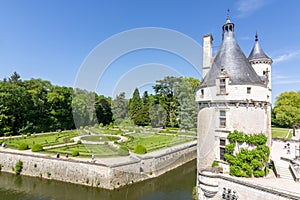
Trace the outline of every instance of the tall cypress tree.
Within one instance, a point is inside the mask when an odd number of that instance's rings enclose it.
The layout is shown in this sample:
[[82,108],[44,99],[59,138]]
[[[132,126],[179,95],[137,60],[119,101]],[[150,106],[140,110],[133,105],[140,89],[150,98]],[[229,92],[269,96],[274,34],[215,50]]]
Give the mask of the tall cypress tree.
[[140,98],[140,94],[138,89],[136,88],[134,91],[133,95],[129,102],[129,115],[132,120],[133,120],[136,125],[144,125],[143,121],[143,117],[142,113],[143,105],[142,99]]

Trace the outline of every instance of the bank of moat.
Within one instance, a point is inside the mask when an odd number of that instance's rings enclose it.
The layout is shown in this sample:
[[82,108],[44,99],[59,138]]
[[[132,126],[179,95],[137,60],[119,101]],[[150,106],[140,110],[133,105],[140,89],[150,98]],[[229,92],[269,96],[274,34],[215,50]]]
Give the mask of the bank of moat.
[[2,149],[0,152],[0,158],[1,170],[5,172],[15,173],[15,168],[18,161],[23,162],[23,167],[21,173],[23,175],[38,177],[66,182],[107,189],[113,189],[117,188],[156,177],[166,172],[176,168],[196,158],[196,141],[192,141],[186,143],[177,145],[142,155],[134,154],[132,153],[128,156],[104,158],[96,158],[93,161],[89,158],[68,158],[45,155],[38,153],[34,153],[30,151],[21,151],[10,149]]

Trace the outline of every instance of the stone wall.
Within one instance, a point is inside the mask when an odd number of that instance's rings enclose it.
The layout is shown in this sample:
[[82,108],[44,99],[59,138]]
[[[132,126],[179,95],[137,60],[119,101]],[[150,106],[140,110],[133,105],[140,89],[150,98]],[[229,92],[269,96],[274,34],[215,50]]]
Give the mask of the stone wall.
[[19,160],[23,162],[23,169],[20,175],[24,175],[49,179],[95,187],[99,187],[107,189],[113,189],[130,184],[158,176],[196,158],[197,143],[194,141],[175,147],[171,147],[162,151],[146,154],[142,156],[135,156],[135,159],[131,162],[122,163],[117,165],[107,165],[96,163],[85,162],[76,160],[71,160],[59,159],[52,157],[41,155],[30,155],[19,153],[0,151],[0,163],[2,167],[1,171],[14,173],[14,168]]
[[300,197],[294,194],[287,191],[284,191],[269,187],[266,187],[252,183],[242,181],[237,178],[225,176],[220,174],[216,174],[207,172],[201,172],[198,177],[197,184],[197,188],[198,196],[199,200],[219,200],[223,199],[222,196],[224,192],[224,187],[226,192],[230,189],[232,195],[234,189],[236,196],[237,194],[238,199],[247,200],[259,199],[270,200],[298,200]]

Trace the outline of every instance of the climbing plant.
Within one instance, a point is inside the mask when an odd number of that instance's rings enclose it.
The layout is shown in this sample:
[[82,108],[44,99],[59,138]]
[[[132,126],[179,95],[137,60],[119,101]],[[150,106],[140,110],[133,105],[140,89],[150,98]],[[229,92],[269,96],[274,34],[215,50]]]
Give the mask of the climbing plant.
[[[237,131],[233,131],[233,132],[229,134],[227,138],[231,143],[225,146],[226,152],[224,156],[226,161],[230,164],[230,175],[240,177],[261,177],[266,175],[269,171],[266,166],[269,159],[270,151],[269,147],[266,146],[267,138],[264,134],[259,134],[247,135],[242,132]],[[245,143],[249,146],[255,147],[253,149],[249,150],[245,148],[241,148],[238,152],[235,152],[235,147],[241,143]]]

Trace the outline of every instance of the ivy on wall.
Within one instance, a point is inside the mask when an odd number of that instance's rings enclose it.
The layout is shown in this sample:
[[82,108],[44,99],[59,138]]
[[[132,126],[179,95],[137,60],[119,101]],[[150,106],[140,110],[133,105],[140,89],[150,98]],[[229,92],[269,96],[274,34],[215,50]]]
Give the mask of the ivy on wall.
[[[264,134],[258,134],[248,135],[238,131],[234,131],[228,135],[227,139],[231,143],[225,146],[226,152],[224,156],[226,160],[230,165],[230,175],[240,177],[262,177],[268,174],[269,170],[267,167],[267,163],[269,159],[270,151],[269,147],[266,146],[267,138]],[[242,144],[246,142],[247,146],[251,146],[253,147],[252,151],[245,148],[237,148],[240,149],[236,154],[235,151],[236,147]]]

